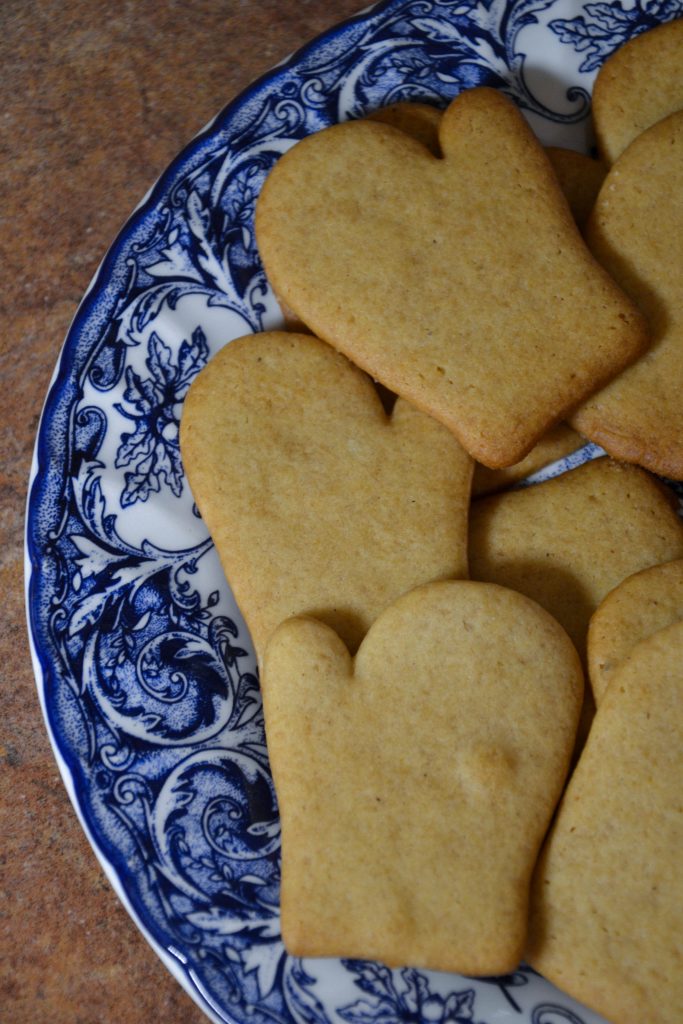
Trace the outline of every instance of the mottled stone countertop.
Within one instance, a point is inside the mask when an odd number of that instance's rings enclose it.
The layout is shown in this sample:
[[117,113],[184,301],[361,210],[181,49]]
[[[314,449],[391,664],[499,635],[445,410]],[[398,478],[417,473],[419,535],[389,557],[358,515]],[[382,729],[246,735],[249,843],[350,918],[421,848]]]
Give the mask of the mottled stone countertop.
[[23,541],[24,507],[32,450],[42,404],[65,332],[102,255],[135,205],[183,145],[242,88],[305,41],[363,6],[356,0],[297,0],[187,0],[97,0],[3,0],[0,9],[1,220],[0,375],[3,386],[3,425],[0,434],[0,578],[3,609],[0,624],[2,708],[0,722],[0,1019],[7,1024],[180,1024],[206,1019],[158,960],[119,903],[82,832],[56,768],[42,720],[29,657],[23,603]]

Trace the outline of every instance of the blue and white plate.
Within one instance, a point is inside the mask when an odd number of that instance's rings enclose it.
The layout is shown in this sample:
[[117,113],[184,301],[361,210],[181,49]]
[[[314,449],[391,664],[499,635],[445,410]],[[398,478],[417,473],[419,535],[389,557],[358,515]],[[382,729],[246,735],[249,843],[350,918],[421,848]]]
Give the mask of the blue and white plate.
[[27,525],[27,592],[35,671],[52,742],[65,782],[90,841],[126,907],[175,976],[214,1021],[313,1024],[421,1024],[595,1024],[599,1020],[525,967],[504,978],[478,980],[411,969],[391,971],[372,962],[299,960],[286,955],[278,932],[279,820],[267,759],[259,691],[251,642],[185,480],[177,444],[182,401],[195,374],[220,347],[239,335],[280,325],[282,317],[259,264],[253,233],[254,203],[270,167],[294,142],[315,130],[401,99],[444,104],[465,88],[483,84],[499,87],[518,103],[544,143],[589,148],[589,98],[596,69],[627,37],[683,13],[683,0],[432,0],[390,0],[327,32],[249,88],[181,153],[128,222],[102,263],[69,331],[45,406],[35,452]]

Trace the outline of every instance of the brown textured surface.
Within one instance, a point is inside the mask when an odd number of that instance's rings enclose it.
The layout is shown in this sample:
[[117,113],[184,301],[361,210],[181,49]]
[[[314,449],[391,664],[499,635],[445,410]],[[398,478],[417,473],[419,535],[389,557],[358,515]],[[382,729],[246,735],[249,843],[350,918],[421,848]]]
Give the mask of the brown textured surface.
[[283,0],[226,2],[92,3],[87,0],[5,0],[0,8],[0,104],[2,123],[0,190],[2,291],[0,299],[0,376],[3,386],[3,429],[0,433],[0,590],[4,607],[0,627],[2,682],[0,745],[0,1019],[8,1024],[148,1024],[197,1024],[206,1019],[166,971],[119,904],[82,833],[57,772],[41,718],[26,642],[22,591],[24,503],[33,442],[43,400],[62,340],[77,304],[109,243],[140,198],[181,147],[245,85],[318,32],[356,11],[358,0],[288,3]]

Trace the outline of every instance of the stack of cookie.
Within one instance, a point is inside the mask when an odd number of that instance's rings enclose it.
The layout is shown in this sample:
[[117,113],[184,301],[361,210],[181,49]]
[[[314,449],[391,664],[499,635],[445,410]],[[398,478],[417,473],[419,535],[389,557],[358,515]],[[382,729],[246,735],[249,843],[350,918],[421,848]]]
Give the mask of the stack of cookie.
[[[677,390],[683,347],[681,316],[683,112],[682,20],[637,37],[605,65],[596,85],[595,116],[602,161],[541,147],[514,105],[493,89],[477,88],[461,94],[442,115],[428,107],[401,105],[309,137],[282,157],[266,182],[257,209],[257,236],[268,276],[298,329],[240,338],[224,348],[198,377],[186,399],[180,439],[188,478],[254,640],[262,678],[268,745],[281,812],[283,844],[282,927],[285,944],[295,955],[367,958],[481,975],[512,971],[524,953],[547,976],[615,1021],[678,1021],[683,1017],[682,878],[676,862],[683,834],[680,804],[683,661],[683,529],[670,494],[650,471],[683,480],[683,414]],[[505,488],[583,443],[587,436],[611,454],[526,490]],[[549,836],[542,844],[573,762],[574,770]],[[598,710],[582,695],[586,665]]]

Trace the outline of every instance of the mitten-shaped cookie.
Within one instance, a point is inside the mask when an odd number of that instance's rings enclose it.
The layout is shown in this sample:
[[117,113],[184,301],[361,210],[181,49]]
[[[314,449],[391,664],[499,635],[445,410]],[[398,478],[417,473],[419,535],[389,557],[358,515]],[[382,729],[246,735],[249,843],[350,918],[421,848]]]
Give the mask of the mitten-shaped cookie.
[[652,346],[640,359],[582,405],[571,419],[574,427],[616,457],[639,464],[665,476],[683,480],[683,407],[680,384],[683,373],[683,124],[683,111],[664,119],[638,137],[619,158],[604,181],[585,235],[594,253],[646,315],[651,326]]
[[656,565],[630,576],[611,591],[598,607],[591,619],[588,632],[588,664],[591,686],[596,705],[600,703],[615,671],[639,642],[656,632],[683,619],[683,560],[678,560]]
[[677,623],[640,642],[614,674],[601,702],[586,746],[566,792],[534,878],[528,958],[533,966],[564,990],[606,1016],[614,1024],[679,1024],[683,1017],[683,815],[680,808],[683,779],[683,623]]
[[366,119],[337,125],[306,138],[283,156],[267,178],[256,208],[256,233],[264,265],[276,292],[309,327],[390,388],[446,424],[478,461],[495,468],[519,461],[547,429],[587,395],[634,359],[648,342],[643,318],[586,249],[545,152],[514,105],[497,91],[483,88],[463,92],[444,113],[440,125],[441,160],[404,132]]
[[279,623],[295,614],[313,614],[333,627],[354,650],[381,609],[406,590],[429,580],[467,575],[467,523],[472,461],[446,428],[401,400],[388,417],[370,379],[335,350],[312,336],[275,332],[244,337],[224,347],[195,380],[186,399],[181,424],[181,452],[191,489],[215,543],[260,658],[268,636]]
[[563,783],[574,738],[583,685],[580,663],[571,642],[556,621],[533,602],[504,588],[466,581],[427,584],[398,599],[373,623],[354,660],[335,632],[313,619],[295,618],[278,627],[268,646],[262,680],[268,746],[281,815],[283,863],[281,903],[283,942],[294,955],[366,958],[471,974],[503,973],[514,968],[521,957],[527,926],[528,886],[536,856]]
[[622,465],[602,457],[545,482],[473,502],[470,526],[470,569],[472,578],[494,582],[516,589],[537,601],[561,622],[584,658],[590,617],[611,589],[633,573],[663,561],[683,557],[683,524],[677,515],[672,496],[648,474],[637,467]]
[[[589,462],[569,472],[527,488],[474,501],[470,521],[470,564],[472,577],[510,587],[536,600],[559,620],[572,639],[585,663],[586,639],[591,615],[610,590],[632,573],[650,565],[683,556],[683,525],[676,513],[672,497],[649,474],[635,466],[621,465],[603,457]],[[589,729],[594,709],[591,692],[588,688],[578,739],[580,746]]]

